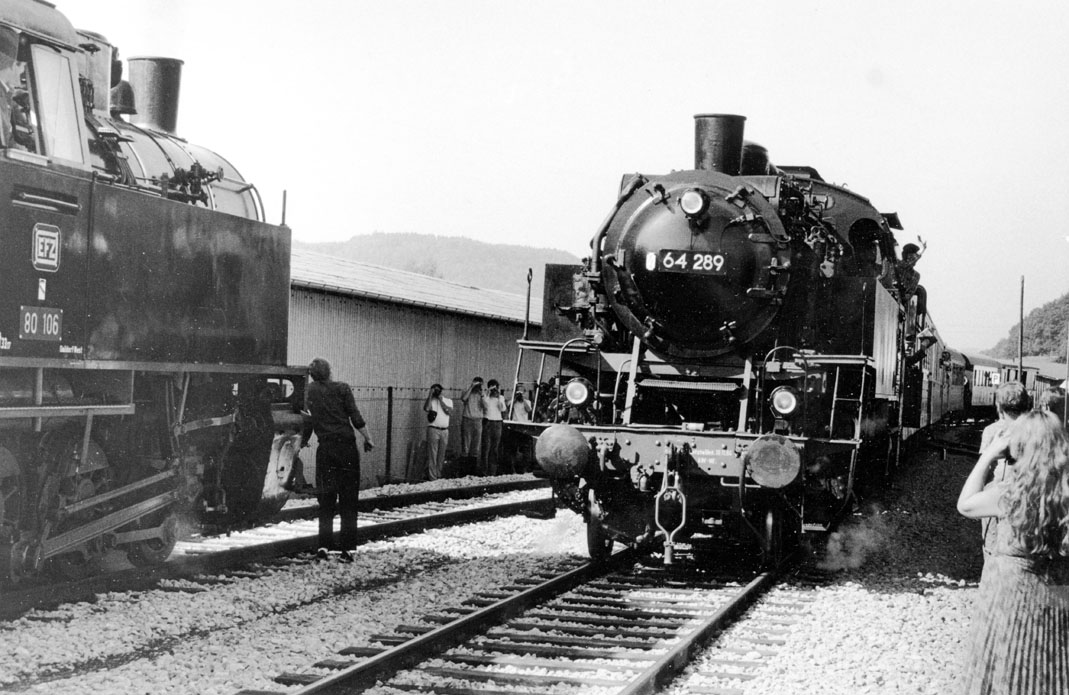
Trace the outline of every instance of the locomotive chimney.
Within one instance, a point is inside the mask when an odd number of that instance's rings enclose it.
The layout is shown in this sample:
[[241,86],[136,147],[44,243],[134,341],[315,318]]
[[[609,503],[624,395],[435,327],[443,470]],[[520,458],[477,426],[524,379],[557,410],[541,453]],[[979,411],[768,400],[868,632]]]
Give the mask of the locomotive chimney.
[[137,57],[129,59],[129,80],[133,89],[138,112],[131,122],[174,135],[176,131],[180,84],[183,61],[178,59],[154,57]]
[[735,176],[740,173],[743,149],[744,116],[724,114],[695,114],[695,170],[710,170]]

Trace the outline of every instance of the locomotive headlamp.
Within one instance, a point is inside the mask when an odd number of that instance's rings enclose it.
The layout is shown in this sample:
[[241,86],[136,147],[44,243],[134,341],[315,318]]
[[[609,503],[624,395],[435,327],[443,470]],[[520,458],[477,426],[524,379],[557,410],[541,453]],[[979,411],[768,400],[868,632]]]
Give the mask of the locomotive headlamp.
[[588,404],[593,398],[593,386],[588,380],[578,377],[573,379],[566,385],[564,394],[567,401],[574,406],[582,406]]
[[704,194],[699,189],[689,189],[682,194],[679,200],[680,207],[687,216],[692,217],[697,217],[704,213],[708,207],[708,200]]
[[781,416],[786,417],[793,415],[797,411],[799,404],[798,392],[793,387],[785,386],[781,386],[773,391],[770,398],[770,403],[773,410]]

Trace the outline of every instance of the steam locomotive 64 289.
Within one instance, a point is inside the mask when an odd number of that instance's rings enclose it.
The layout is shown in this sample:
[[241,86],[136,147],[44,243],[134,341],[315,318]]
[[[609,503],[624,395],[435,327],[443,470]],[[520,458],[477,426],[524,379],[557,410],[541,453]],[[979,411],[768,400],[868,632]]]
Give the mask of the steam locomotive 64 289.
[[34,0],[0,0],[0,363],[0,577],[15,581],[49,565],[69,575],[89,571],[108,547],[120,548],[136,565],[163,561],[173,547],[179,512],[186,510],[233,520],[259,508],[269,460],[292,459],[292,442],[282,435],[299,427],[303,373],[285,366],[288,320],[290,231],[264,222],[259,195],[224,158],[175,136],[180,60],[131,58],[127,82],[115,49],[99,34],[76,30],[51,4]]
[[695,555],[731,544],[756,547],[771,564],[807,531],[822,530],[851,503],[859,480],[888,472],[903,433],[962,405],[962,374],[951,380],[952,362],[928,316],[924,290],[898,259],[893,229],[902,229],[895,214],[881,214],[864,196],[825,181],[814,168],[774,166],[763,147],[743,140],[744,117],[727,115],[697,115],[695,168],[661,176],[625,176],[617,202],[592,241],[592,253],[582,266],[550,266],[546,275],[542,341],[521,341],[521,358],[530,351],[559,358],[559,374],[537,390],[539,421],[509,425],[538,439],[534,450],[541,468],[553,479],[558,497],[586,517],[590,555],[604,558],[615,541],[648,546],[670,563],[682,551]]

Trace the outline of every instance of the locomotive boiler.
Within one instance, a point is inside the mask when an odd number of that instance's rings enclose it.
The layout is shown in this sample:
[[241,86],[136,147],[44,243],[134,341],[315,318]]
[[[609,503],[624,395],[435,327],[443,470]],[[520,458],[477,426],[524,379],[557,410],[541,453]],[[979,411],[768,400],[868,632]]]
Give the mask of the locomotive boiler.
[[229,523],[285,501],[283,495],[264,501],[269,463],[282,471],[293,457],[292,434],[299,426],[304,372],[285,366],[288,323],[290,230],[264,222],[259,195],[223,157],[175,135],[181,60],[131,58],[127,81],[116,50],[99,34],[77,30],[51,4],[34,0],[0,0],[0,231],[4,248],[0,265],[0,577],[13,582],[49,567],[72,576],[92,571],[108,548],[120,548],[135,565],[163,562],[172,549],[182,514]]
[[546,271],[542,341],[520,340],[520,362],[530,353],[557,359],[558,373],[538,378],[534,423],[509,422],[509,428],[536,437],[535,454],[561,501],[586,517],[590,556],[604,559],[617,541],[644,548],[671,564],[682,555],[702,559],[725,548],[756,549],[768,564],[778,562],[806,532],[825,531],[855,500],[859,485],[888,474],[903,434],[939,412],[924,409],[925,380],[934,383],[945,362],[928,350],[939,338],[928,317],[924,293],[897,260],[895,230],[902,229],[896,214],[882,214],[864,196],[824,180],[813,167],[773,165],[765,148],[743,139],[744,116],[698,115],[696,121],[694,168],[658,176],[625,175],[616,203],[592,240],[590,257],[580,266],[549,266]]

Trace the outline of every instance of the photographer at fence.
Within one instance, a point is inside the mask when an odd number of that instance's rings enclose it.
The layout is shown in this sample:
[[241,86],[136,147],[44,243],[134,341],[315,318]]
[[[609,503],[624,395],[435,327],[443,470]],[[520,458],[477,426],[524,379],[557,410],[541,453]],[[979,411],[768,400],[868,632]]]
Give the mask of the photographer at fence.
[[510,413],[510,419],[520,422],[530,422],[532,419],[532,408],[530,400],[526,399],[523,392],[517,389],[514,395]]
[[453,401],[444,395],[442,385],[437,383],[432,385],[423,407],[428,421],[427,432],[427,460],[428,478],[433,481],[441,478],[446,451],[449,440],[450,417],[453,411]]
[[484,416],[482,434],[482,449],[481,474],[489,476],[497,475],[500,455],[500,444],[502,436],[504,415],[508,408],[504,395],[501,391],[499,382],[495,379],[490,379],[487,383],[487,394],[483,396],[483,406]]
[[462,409],[461,434],[461,456],[468,459],[472,468],[479,464],[481,451],[483,418],[485,413],[483,401],[483,378],[475,377],[470,385],[461,395]]
[[[1021,415],[1003,436],[996,438],[982,453],[960,492],[957,509],[965,518],[996,518],[998,529],[995,551],[985,558],[964,665],[963,693],[971,695],[1003,693],[1044,695],[1069,692],[1069,458],[1069,438],[1058,417],[1047,411],[1034,411]],[[1006,481],[985,487],[984,480],[1003,457],[1013,471]]]

